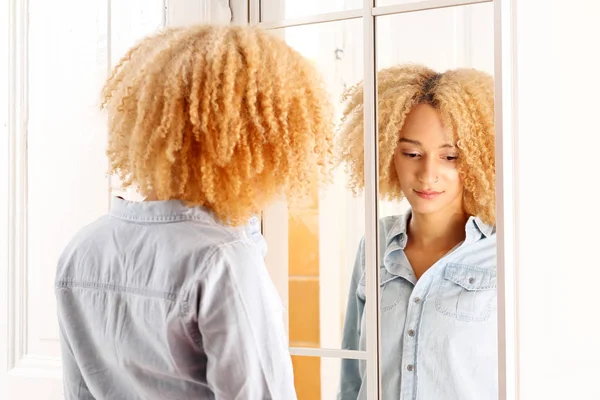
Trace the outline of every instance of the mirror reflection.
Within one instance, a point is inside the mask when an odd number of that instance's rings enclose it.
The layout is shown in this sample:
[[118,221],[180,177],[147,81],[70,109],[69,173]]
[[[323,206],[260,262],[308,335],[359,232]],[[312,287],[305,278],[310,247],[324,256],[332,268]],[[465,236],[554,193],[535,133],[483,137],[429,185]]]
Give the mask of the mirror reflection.
[[[496,391],[496,294],[493,93],[493,3],[487,3],[377,17],[376,52],[378,71],[379,192],[381,329],[383,398],[466,399],[494,399]],[[362,20],[353,19],[274,30],[286,42],[316,64],[326,83],[335,107],[340,163],[332,182],[323,188],[315,180],[313,196],[305,203],[285,206],[280,216],[288,222],[266,232],[271,257],[278,252],[282,255],[267,262],[286,307],[290,347],[366,350],[367,325],[364,309],[368,298],[364,273],[364,147],[362,80],[364,66]],[[365,360],[294,357],[295,383],[299,399],[366,399]],[[263,20],[279,20],[356,7],[350,2],[329,2],[318,4],[311,0],[300,8],[291,1],[269,2],[261,8]]]
[[[381,370],[383,399],[496,399],[497,391],[495,189],[494,130],[494,85],[491,73],[493,61],[492,3],[381,17],[377,20],[378,104],[380,219],[379,223],[380,253]],[[338,137],[351,188],[360,193],[364,186],[362,84],[347,91],[343,123]],[[361,241],[354,264],[345,314],[342,345],[343,349],[366,350],[364,307],[368,299],[365,282],[364,246]],[[365,361],[343,359],[338,399],[366,399]],[[484,46],[480,39],[485,37],[490,39]]]

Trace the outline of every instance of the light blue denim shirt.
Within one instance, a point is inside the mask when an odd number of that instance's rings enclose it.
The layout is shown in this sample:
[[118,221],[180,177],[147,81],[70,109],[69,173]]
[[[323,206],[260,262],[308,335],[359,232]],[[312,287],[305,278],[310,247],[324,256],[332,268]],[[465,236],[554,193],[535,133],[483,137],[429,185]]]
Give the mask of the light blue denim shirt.
[[[406,215],[389,217],[380,220],[380,265],[382,376],[383,400],[497,400],[496,243],[495,228],[484,224],[480,219],[471,217],[466,224],[466,239],[424,273],[418,281],[403,250],[407,242],[407,224],[411,212]],[[353,271],[343,335],[343,349],[366,350],[364,305],[366,300],[364,240],[360,246]],[[366,385],[362,382],[365,375],[365,360],[342,360],[340,400],[366,400]]]
[[246,228],[225,227],[203,208],[189,208],[177,201],[133,203],[115,197],[109,214],[81,230],[66,248],[59,261],[55,284],[63,359],[65,396],[67,400],[206,399],[296,399],[291,360],[283,323],[283,305],[264,265],[263,256],[266,249],[256,218]]

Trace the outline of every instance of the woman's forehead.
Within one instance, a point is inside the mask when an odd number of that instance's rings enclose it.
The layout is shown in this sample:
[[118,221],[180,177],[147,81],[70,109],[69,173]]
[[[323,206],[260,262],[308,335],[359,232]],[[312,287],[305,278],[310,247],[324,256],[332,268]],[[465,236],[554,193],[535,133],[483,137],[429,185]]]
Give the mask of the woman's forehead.
[[451,128],[449,128],[443,119],[441,113],[430,105],[423,104],[414,107],[408,115],[400,134],[400,139],[405,142],[414,144],[442,146],[443,145],[454,145],[455,139],[455,135]]

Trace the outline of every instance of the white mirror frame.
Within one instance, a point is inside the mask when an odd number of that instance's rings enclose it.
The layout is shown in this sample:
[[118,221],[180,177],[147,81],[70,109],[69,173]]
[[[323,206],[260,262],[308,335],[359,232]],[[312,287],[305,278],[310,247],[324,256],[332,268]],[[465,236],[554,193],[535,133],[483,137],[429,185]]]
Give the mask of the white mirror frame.
[[[517,197],[516,188],[518,172],[516,111],[517,107],[516,70],[517,63],[515,21],[516,0],[423,0],[406,4],[376,7],[373,0],[363,0],[363,9],[335,12],[286,20],[260,22],[260,0],[229,0],[234,22],[256,24],[266,29],[273,29],[358,18],[363,18],[364,67],[365,169],[365,213],[366,263],[377,266],[379,256],[375,250],[378,246],[378,186],[376,181],[378,161],[376,119],[376,81],[375,18],[378,16],[489,2],[494,1],[494,48],[496,163],[497,240],[498,298],[498,374],[499,400],[519,399],[518,362],[518,282]],[[367,296],[378,300],[369,303],[367,314],[367,352],[324,349],[291,349],[292,354],[310,356],[368,359],[367,380],[379,384],[368,386],[368,399],[381,399],[381,385],[379,369],[380,341],[378,297],[377,285],[379,268],[366,268],[369,272],[366,277]],[[263,228],[267,242],[276,231],[269,226],[287,218],[287,210],[279,204],[264,211]],[[287,266],[287,249],[277,249],[271,257],[272,265]]]
[[497,247],[498,295],[498,366],[499,400],[515,400],[519,398],[518,344],[519,340],[518,313],[518,227],[517,189],[518,177],[517,102],[517,64],[516,41],[516,0],[494,0],[495,54],[495,100],[496,166]]

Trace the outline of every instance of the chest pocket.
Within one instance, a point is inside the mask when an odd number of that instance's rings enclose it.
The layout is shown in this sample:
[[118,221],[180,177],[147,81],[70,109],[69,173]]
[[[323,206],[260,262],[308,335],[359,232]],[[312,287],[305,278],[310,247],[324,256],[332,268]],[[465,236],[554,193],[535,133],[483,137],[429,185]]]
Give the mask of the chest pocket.
[[496,297],[496,287],[497,283],[496,270],[465,265],[448,263],[446,266],[441,284],[440,283],[435,305],[437,311],[447,316],[456,318],[457,320],[469,322],[481,322],[489,319]]
[[[380,304],[382,312],[390,311],[398,305],[406,295],[406,289],[404,285],[403,279],[400,279],[399,276],[389,273],[384,267],[380,267]],[[358,284],[357,291],[358,296],[364,300],[366,297],[366,281],[365,274],[363,274]]]

